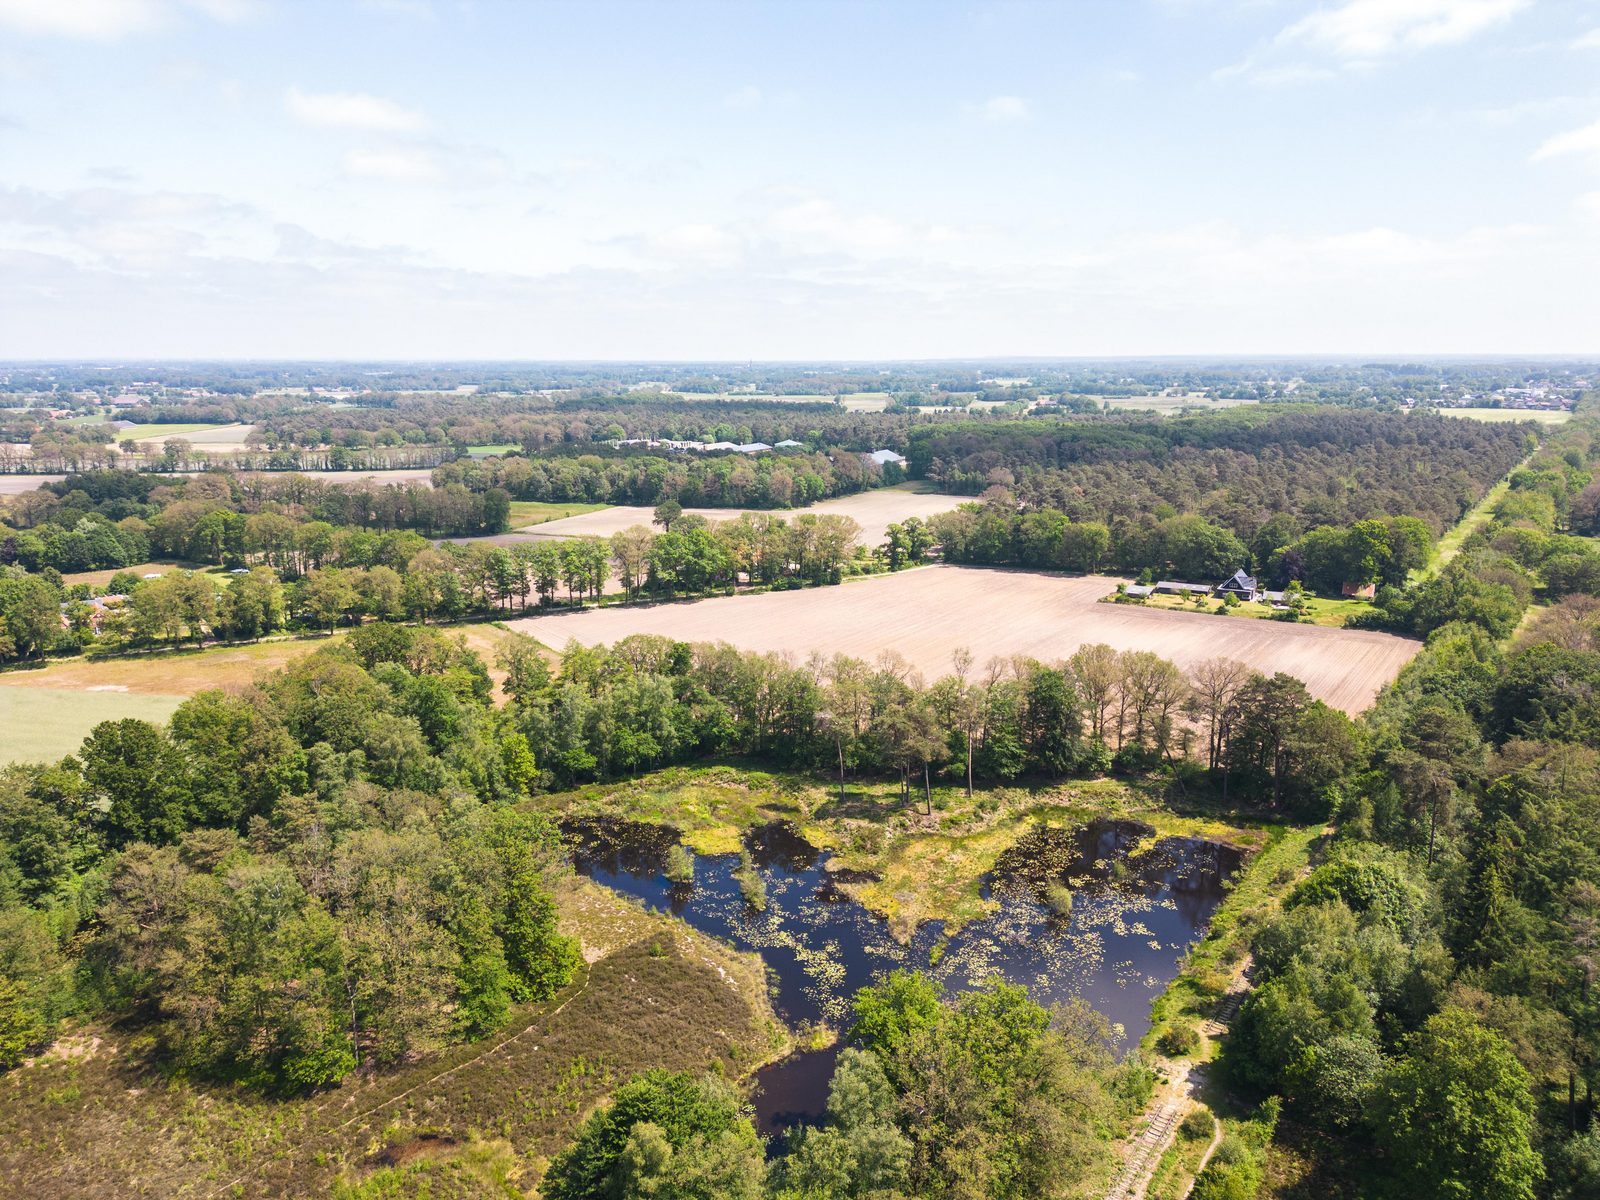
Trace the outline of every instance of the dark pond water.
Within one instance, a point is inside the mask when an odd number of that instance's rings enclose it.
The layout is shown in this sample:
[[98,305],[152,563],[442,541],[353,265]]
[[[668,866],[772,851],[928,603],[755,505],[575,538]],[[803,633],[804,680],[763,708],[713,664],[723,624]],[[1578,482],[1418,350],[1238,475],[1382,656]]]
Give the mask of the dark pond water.
[[[982,885],[998,911],[946,937],[941,922],[926,923],[904,945],[891,938],[886,923],[849,898],[836,886],[844,875],[827,871],[828,859],[784,823],[753,830],[746,845],[767,889],[767,906],[758,913],[746,902],[735,875],[740,863],[736,855],[697,858],[693,883],[675,886],[662,872],[674,833],[660,827],[599,818],[566,823],[578,871],[744,949],[758,951],[767,965],[775,1009],[788,1024],[824,1023],[842,1030],[854,992],[895,967],[918,967],[959,991],[997,977],[1027,986],[1041,1004],[1081,997],[1111,1021],[1123,1045],[1138,1041],[1148,1026],[1150,1003],[1173,977],[1188,945],[1199,938],[1223,894],[1223,882],[1243,861],[1237,849],[1192,839],[1166,838],[1135,855],[1154,830],[1138,822],[1099,820],[1074,828],[1038,826],[1002,856]],[[771,1134],[821,1115],[833,1067],[834,1051],[798,1054],[758,1074],[755,1104],[761,1131]],[[1071,914],[1058,915],[1047,902],[1048,888],[1064,882],[1072,891]]]

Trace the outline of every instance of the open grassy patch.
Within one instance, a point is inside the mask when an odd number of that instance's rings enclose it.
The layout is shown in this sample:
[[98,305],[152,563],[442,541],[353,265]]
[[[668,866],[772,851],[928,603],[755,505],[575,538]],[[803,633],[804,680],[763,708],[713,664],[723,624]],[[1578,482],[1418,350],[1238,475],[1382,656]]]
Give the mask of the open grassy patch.
[[53,660],[35,667],[17,667],[0,674],[0,693],[31,688],[44,688],[93,693],[94,689],[138,694],[184,697],[206,689],[250,685],[260,676],[344,636],[341,632],[333,635],[176,650],[160,649],[115,658],[93,659],[81,657]]
[[1490,422],[1507,422],[1530,421],[1543,425],[1560,425],[1571,419],[1572,413],[1566,410],[1542,410],[1482,407],[1441,408],[1437,410],[1441,415]]
[[[1216,611],[1225,605],[1213,596],[1205,597],[1203,603],[1197,604],[1189,597],[1165,594],[1152,594],[1140,603],[1141,607],[1219,616],[1270,619],[1278,617],[1280,612],[1267,603],[1249,602],[1225,608],[1225,612]],[[1307,595],[1304,602],[1311,621],[1305,623],[1331,628],[1343,628],[1351,617],[1371,611],[1373,606],[1369,601],[1343,598],[1329,598]]]
[[820,800],[819,790],[810,783],[789,776],[729,767],[678,767],[620,783],[594,784],[578,790],[539,798],[536,806],[559,816],[616,816],[631,820],[671,826],[680,831],[686,844],[698,854],[738,853],[745,830],[770,821],[789,820],[809,827],[809,816]]
[[85,737],[101,722],[136,717],[156,723],[165,722],[183,701],[185,696],[126,691],[88,691],[47,687],[0,687],[0,765],[21,762],[52,762],[77,751]]
[[604,510],[611,506],[597,503],[563,502],[511,501],[508,522],[513,531],[565,518]]
[[157,562],[149,562],[122,568],[66,573],[62,578],[67,585],[87,584],[95,588],[104,588],[115,575],[124,572],[130,572],[140,579],[148,575],[163,575],[176,571],[200,569],[207,569],[198,564],[168,560]]

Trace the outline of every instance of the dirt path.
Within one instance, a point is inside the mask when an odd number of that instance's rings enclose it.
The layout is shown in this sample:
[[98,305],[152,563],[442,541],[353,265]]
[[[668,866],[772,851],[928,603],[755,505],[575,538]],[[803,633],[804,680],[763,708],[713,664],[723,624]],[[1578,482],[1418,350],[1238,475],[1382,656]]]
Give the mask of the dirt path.
[[[1206,1064],[1163,1060],[1161,1065],[1168,1077],[1150,1101],[1143,1116],[1124,1146],[1122,1166],[1105,1195],[1105,1200],[1144,1200],[1158,1164],[1173,1141],[1180,1121],[1197,1106],[1193,1094]],[[1224,1036],[1249,988],[1248,972],[1253,960],[1247,955],[1236,972],[1211,1018],[1201,1024],[1201,1030],[1209,1039]],[[1215,1131],[1202,1164],[1210,1158],[1221,1138],[1220,1124]]]

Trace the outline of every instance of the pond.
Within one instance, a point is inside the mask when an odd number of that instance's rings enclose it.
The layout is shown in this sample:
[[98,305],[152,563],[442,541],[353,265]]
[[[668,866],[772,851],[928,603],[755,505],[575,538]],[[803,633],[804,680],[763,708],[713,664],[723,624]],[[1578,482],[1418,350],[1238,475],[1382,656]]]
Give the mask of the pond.
[[[1027,986],[1035,999],[1046,1004],[1081,997],[1111,1022],[1120,1045],[1132,1045],[1148,1028],[1150,1003],[1172,979],[1188,946],[1199,938],[1224,894],[1224,880],[1243,864],[1243,852],[1221,844],[1173,836],[1150,842],[1155,830],[1139,822],[1103,819],[1074,827],[1036,826],[1000,858],[982,888],[998,904],[995,912],[946,936],[942,922],[926,922],[907,943],[896,942],[885,922],[840,890],[846,873],[828,870],[828,858],[784,822],[760,827],[746,838],[752,862],[766,886],[767,904],[759,913],[747,902],[736,875],[741,862],[736,854],[696,858],[693,883],[675,884],[664,875],[665,857],[678,836],[669,828],[603,817],[564,822],[579,872],[762,957],[768,968],[775,1011],[791,1026],[818,1024],[845,1029],[854,992],[896,967],[920,968],[956,991],[997,978]],[[754,1103],[761,1132],[777,1133],[822,1114],[836,1050],[799,1053],[758,1073]],[[1051,907],[1053,884],[1071,890],[1070,912]]]

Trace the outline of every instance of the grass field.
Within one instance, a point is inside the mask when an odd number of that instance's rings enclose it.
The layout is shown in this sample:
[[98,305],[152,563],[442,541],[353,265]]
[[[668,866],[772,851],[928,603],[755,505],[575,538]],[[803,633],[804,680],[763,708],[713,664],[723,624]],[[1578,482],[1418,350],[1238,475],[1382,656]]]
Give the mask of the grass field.
[[114,690],[98,691],[75,688],[30,687],[0,687],[0,764],[54,761],[77,751],[84,738],[101,722],[133,717],[159,723],[167,720],[185,698],[180,695]]
[[583,1116],[622,1080],[648,1068],[719,1070],[738,1078],[784,1051],[790,1042],[769,1008],[761,965],[663,916],[654,915],[585,880],[567,879],[557,891],[561,925],[583,943],[586,970],[554,1002],[517,1008],[509,1024],[487,1038],[392,1071],[352,1076],[337,1088],[300,1100],[273,1102],[227,1086],[190,1083],[161,1073],[138,1038],[104,1026],[78,1027],[45,1055],[0,1080],[0,1195],[56,1200],[81,1197],[298,1197],[340,1195],[336,1187],[362,1186],[370,1196],[503,1197],[524,1193],[493,1186],[497,1175],[530,1192],[548,1156],[563,1145]]
[[131,439],[140,441],[179,437],[199,443],[199,439],[193,436],[226,429],[236,431],[251,428],[242,426],[223,426],[201,423],[149,423],[135,424],[131,427],[117,431],[117,440]]
[[1556,425],[1564,423],[1570,419],[1571,413],[1564,410],[1534,410],[1495,408],[1438,408],[1441,415],[1491,422],[1531,421],[1545,425]]
[[467,453],[473,457],[487,457],[506,454],[521,449],[520,445],[516,443],[495,444],[472,445],[467,447]]
[[[38,667],[10,669],[0,673],[0,696],[9,690],[30,688],[87,691],[97,688],[160,696],[187,696],[209,688],[242,687],[298,658],[343,638],[342,630],[329,636],[316,636],[132,655],[120,658],[93,660],[83,657],[50,661]],[[473,623],[437,628],[453,637],[462,637],[484,660],[495,676],[494,657],[507,632],[491,624]]]
[[[861,544],[872,547],[885,541],[887,526],[914,516],[924,519],[952,509],[974,498],[935,493],[922,484],[903,484],[823,501],[804,509],[783,511],[777,514],[791,518],[799,513],[832,513],[851,517],[862,526]],[[653,508],[638,506],[595,506],[585,515],[555,520],[531,530],[531,537],[605,537],[634,525],[652,526]],[[744,510],[695,508],[684,511],[713,521],[735,519]],[[518,541],[525,538],[501,535]]]
[[514,531],[566,518],[601,511],[609,506],[602,504],[567,502],[563,503],[528,501],[512,501],[510,506],[509,523]]
[[1151,650],[1184,666],[1212,657],[1232,657],[1264,672],[1285,671],[1303,680],[1313,695],[1350,713],[1361,712],[1417,651],[1420,643],[1388,634],[1098,603],[1119,581],[1101,576],[1082,577],[941,565],[829,587],[648,606],[619,607],[513,620],[508,625],[558,649],[574,639],[583,644],[610,643],[634,633],[653,633],[688,641],[726,641],[746,649],[795,655],[845,653],[872,660],[886,649],[900,652],[930,679],[949,672],[953,650],[968,647],[979,660],[1022,654],[1049,661],[1067,657],[1082,643],[1105,642],[1118,649]]
[[96,687],[155,695],[186,696],[210,688],[250,685],[261,673],[279,668],[291,660],[328,644],[331,638],[315,637],[172,651],[160,651],[119,658],[94,660],[82,657],[52,661],[34,668],[13,668],[0,674],[0,692],[30,688],[88,691]]

